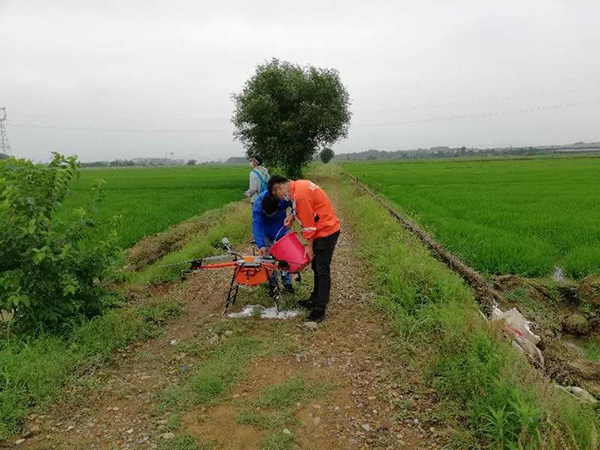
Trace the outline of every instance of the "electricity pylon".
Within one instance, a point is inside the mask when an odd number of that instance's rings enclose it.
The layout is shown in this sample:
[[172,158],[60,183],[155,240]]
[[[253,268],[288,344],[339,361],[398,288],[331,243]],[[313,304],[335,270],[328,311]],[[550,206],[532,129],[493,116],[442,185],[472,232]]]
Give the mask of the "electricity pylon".
[[7,155],[11,155],[11,150],[6,129],[6,124],[7,116],[5,107],[1,107],[0,110],[0,153]]

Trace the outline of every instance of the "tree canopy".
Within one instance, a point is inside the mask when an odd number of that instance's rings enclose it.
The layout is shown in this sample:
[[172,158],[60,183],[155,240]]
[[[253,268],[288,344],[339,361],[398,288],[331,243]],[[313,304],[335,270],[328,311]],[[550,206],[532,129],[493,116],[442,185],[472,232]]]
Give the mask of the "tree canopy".
[[234,136],[244,144],[248,157],[259,156],[267,166],[280,167],[290,178],[299,178],[302,174],[302,170],[315,156],[321,148],[347,136],[351,116],[349,94],[341,81],[337,70],[298,65],[274,59],[257,67],[256,72],[246,83],[241,93],[233,95],[235,110],[232,120],[235,126]]
[[335,155],[334,151],[330,148],[326,147],[320,152],[319,157],[321,161],[325,164],[326,164],[332,160]]

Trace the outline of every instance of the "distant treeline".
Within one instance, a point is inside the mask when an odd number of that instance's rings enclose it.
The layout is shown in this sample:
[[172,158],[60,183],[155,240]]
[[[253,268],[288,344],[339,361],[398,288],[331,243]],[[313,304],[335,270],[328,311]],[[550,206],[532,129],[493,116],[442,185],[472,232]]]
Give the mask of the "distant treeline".
[[600,151],[600,143],[581,143],[557,146],[522,147],[488,148],[484,149],[476,148],[459,147],[455,148],[447,147],[433,147],[428,149],[424,149],[388,151],[373,149],[361,152],[337,154],[334,158],[335,161],[362,160],[384,160],[405,159],[438,158],[497,156],[511,155],[512,156],[526,156],[543,155],[559,153],[582,153]]
[[224,164],[237,164],[246,163],[247,159],[244,157],[232,157],[224,161],[211,161],[199,163],[194,159],[185,160],[181,159],[157,158],[145,158],[123,159],[117,159],[110,161],[102,161],[82,162],[80,167],[151,167],[174,166],[182,166]]
[[[592,143],[577,142],[573,144],[552,146],[489,148],[446,147],[446,146],[408,150],[389,151],[373,149],[355,153],[343,153],[335,155],[333,161],[366,160],[386,160],[409,159],[468,157],[507,156],[526,156],[545,155],[561,153],[575,153],[600,152],[600,142]],[[246,164],[248,161],[246,157],[231,157],[224,161],[210,161],[199,163],[194,159],[147,158],[117,159],[110,161],[81,162],[81,167],[143,167],[228,164]],[[4,156],[0,154],[0,159]]]

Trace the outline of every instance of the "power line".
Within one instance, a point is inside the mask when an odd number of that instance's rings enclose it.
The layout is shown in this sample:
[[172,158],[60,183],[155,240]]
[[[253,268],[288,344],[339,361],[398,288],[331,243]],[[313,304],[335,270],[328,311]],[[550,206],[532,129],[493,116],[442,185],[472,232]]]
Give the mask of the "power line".
[[74,131],[85,131],[108,132],[146,133],[199,133],[222,132],[228,132],[231,130],[223,129],[155,129],[125,128],[111,128],[89,127],[52,126],[48,125],[17,123],[11,123],[10,127],[34,128],[39,129],[50,129]]
[[375,122],[359,124],[353,125],[357,127],[384,126],[395,125],[401,125],[425,123],[468,119],[473,118],[477,118],[524,113],[543,112],[541,111],[593,105],[600,104],[600,100],[595,100],[593,101],[575,103],[566,103],[555,105],[541,106],[509,110],[491,111],[478,113],[448,116],[433,117],[429,118],[397,121]]
[[[356,127],[369,127],[426,123],[459,120],[525,113],[531,113],[559,109],[586,106],[600,104],[600,100],[592,100],[594,101],[565,103],[561,104],[524,108],[510,110],[490,111],[477,113],[416,119],[393,121],[373,122],[353,125]],[[221,133],[230,132],[230,129],[180,129],[158,128],[119,128],[85,127],[57,126],[35,124],[17,123],[6,124],[12,127],[17,127],[37,129],[51,129],[71,131],[116,132],[133,133]],[[0,126],[3,127],[6,120],[6,113],[4,107],[0,111],[4,111],[4,120],[0,117]],[[4,130],[2,143],[6,141],[5,145],[9,145],[6,134]]]
[[505,102],[540,97],[544,97],[552,95],[559,95],[591,90],[597,89],[599,86],[592,86],[590,87],[586,87],[567,89],[555,91],[542,92],[519,95],[511,95],[476,99],[457,101],[435,104],[414,105],[399,107],[381,109],[362,112],[365,114],[371,114],[384,113],[396,111],[402,111],[424,109],[431,109],[442,108],[450,106],[470,105],[488,102]]
[[[64,119],[71,120],[94,121],[112,121],[139,122],[145,119],[130,117],[117,117],[95,116],[73,115],[36,114],[23,113],[21,114],[17,113],[16,117],[43,118]],[[224,122],[230,121],[232,119],[222,116],[220,117],[161,117],[160,119],[164,121],[168,120],[171,121],[201,121]],[[15,113],[11,116],[15,117]]]

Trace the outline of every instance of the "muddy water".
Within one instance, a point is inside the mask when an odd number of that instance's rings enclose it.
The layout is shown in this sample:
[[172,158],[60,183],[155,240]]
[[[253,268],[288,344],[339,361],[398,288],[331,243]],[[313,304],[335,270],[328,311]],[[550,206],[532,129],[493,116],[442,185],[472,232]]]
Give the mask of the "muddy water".
[[560,337],[560,341],[566,346],[575,350],[584,358],[589,358],[594,360],[593,355],[590,354],[590,350],[598,352],[599,336],[577,336],[565,333]]

